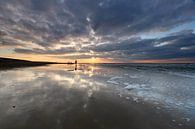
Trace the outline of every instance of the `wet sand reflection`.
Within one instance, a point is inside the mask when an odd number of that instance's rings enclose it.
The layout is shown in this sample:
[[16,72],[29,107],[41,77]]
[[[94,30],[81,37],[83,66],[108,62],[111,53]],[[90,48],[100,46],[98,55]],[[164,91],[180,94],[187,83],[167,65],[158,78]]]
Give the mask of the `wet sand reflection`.
[[[68,71],[70,66],[66,69],[61,68],[65,66],[55,66],[48,68],[49,67],[29,68],[0,72],[2,81],[0,83],[0,128],[3,129],[76,129],[128,129],[132,128],[143,129],[182,129],[187,126],[189,129],[193,129],[193,124],[189,123],[186,125],[179,117],[180,114],[175,111],[175,117],[171,116],[168,112],[159,110],[151,104],[140,101],[139,103],[135,102],[130,95],[128,100],[120,97],[115,93],[114,89],[105,86],[105,84],[98,80],[94,80],[93,76],[97,76],[98,70],[95,66],[89,66],[82,72],[84,66],[79,66],[77,71],[72,72]],[[182,126],[172,121],[173,119],[178,122],[182,123]]]

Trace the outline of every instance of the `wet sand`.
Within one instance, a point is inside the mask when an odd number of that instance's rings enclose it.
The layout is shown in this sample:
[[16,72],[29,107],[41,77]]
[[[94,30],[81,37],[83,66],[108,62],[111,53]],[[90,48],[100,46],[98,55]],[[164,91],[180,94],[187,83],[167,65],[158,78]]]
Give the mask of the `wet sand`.
[[107,72],[100,73],[101,69],[97,73],[94,71],[75,71],[71,72],[58,67],[53,68],[45,66],[46,67],[18,69],[7,71],[1,71],[0,74],[1,79],[0,84],[0,129],[195,129],[195,120],[193,115],[190,119],[182,111],[177,109],[177,108],[169,110],[159,101],[158,104],[148,101],[144,101],[143,98],[134,98],[128,90],[106,83],[107,78],[101,76]]
[[[156,109],[156,107],[148,103],[148,104],[140,101],[138,102],[134,101],[130,96],[128,99],[121,98],[115,94],[106,89],[102,89],[98,92],[94,92],[89,94],[88,91],[75,89],[63,89],[55,87],[54,89],[47,91],[47,93],[41,90],[37,94],[33,95],[33,100],[30,100],[32,94],[24,94],[18,98],[21,101],[17,103],[9,103],[6,105],[0,107],[1,110],[0,115],[0,125],[1,129],[194,129],[193,121],[187,123],[178,116],[177,111],[171,113],[174,113],[174,117],[169,113],[160,109]],[[10,109],[6,111],[6,108]],[[5,112],[1,112],[4,110]]]

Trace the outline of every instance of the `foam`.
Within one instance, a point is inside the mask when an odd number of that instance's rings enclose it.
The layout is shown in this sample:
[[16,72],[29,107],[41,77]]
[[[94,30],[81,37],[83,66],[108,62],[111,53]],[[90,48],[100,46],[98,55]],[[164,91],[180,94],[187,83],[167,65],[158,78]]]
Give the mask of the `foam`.
[[195,75],[191,75],[182,73],[173,72],[169,72],[170,75],[173,75],[187,78],[195,78]]
[[112,77],[106,82],[118,85],[120,83],[116,81],[116,79],[120,79],[124,77],[116,76],[114,77]]
[[131,84],[126,82],[122,84],[126,85],[125,89],[129,90],[136,89],[144,89],[142,90],[146,89],[145,90],[150,88],[146,87],[146,84],[135,84],[137,83]]

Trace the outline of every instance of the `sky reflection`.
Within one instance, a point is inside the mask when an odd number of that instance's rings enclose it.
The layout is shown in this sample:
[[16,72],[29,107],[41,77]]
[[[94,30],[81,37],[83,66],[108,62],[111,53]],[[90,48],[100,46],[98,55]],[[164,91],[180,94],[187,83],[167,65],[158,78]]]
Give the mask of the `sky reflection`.
[[[167,74],[166,70],[160,71],[156,69],[148,69],[148,67],[137,67],[125,65],[116,66],[114,65],[82,65],[78,66],[78,70],[74,71],[74,65],[53,65],[47,66],[15,69],[4,71],[0,71],[0,75],[1,79],[0,84],[0,127],[7,129],[18,127],[22,129],[32,129],[36,128],[41,129],[62,129],[66,127],[73,129],[78,129],[73,125],[78,125],[91,128],[86,122],[88,121],[95,128],[101,125],[105,125],[109,128],[124,125],[126,128],[141,126],[139,120],[147,120],[145,119],[152,115],[149,113],[154,113],[155,119],[148,119],[153,121],[151,125],[150,122],[141,122],[149,127],[154,126],[153,124],[159,124],[159,120],[162,121],[161,115],[155,115],[156,112],[165,111],[169,113],[169,119],[163,117],[162,127],[166,128],[168,126],[175,124],[178,126],[182,123],[186,128],[186,125],[193,123],[195,111],[193,107],[194,105],[194,73],[192,72],[183,73],[178,71],[169,70]],[[140,118],[135,122],[137,126],[131,125],[128,121],[133,116]],[[113,119],[117,120],[119,119],[123,120],[124,116],[127,119],[114,124],[109,124],[109,120]],[[47,122],[44,124],[40,123],[34,124],[37,121]],[[103,121],[108,122],[99,124],[97,121]],[[172,120],[178,119],[176,123],[172,123]],[[183,114],[186,110],[188,112]],[[85,123],[79,123],[83,121]]]

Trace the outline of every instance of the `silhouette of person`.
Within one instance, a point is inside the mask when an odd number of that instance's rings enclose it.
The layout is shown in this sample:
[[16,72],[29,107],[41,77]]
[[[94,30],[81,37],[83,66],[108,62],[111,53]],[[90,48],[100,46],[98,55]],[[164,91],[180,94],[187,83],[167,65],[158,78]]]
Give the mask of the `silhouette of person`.
[[75,61],[75,72],[77,69],[77,63],[78,63],[76,59]]

